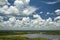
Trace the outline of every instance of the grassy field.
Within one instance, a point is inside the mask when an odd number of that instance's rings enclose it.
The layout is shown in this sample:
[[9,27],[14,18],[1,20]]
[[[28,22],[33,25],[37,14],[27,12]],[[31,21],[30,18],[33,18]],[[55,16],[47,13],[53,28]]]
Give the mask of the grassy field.
[[20,36],[15,36],[10,35],[6,36],[0,36],[0,40],[48,40],[50,39],[42,38],[27,38],[23,36],[23,37],[19,35]]
[[44,32],[36,31],[37,32],[33,31],[29,32],[31,31],[22,32],[24,31],[16,32],[18,31],[11,31],[13,32],[9,31],[11,32],[6,31],[8,32],[4,31],[2,32],[1,30],[0,32],[0,40],[49,40],[51,39],[41,38],[27,38],[23,36],[26,34],[42,34],[55,35],[60,35],[60,32],[58,31],[53,31],[55,32],[52,31],[48,32],[50,31],[46,32]]

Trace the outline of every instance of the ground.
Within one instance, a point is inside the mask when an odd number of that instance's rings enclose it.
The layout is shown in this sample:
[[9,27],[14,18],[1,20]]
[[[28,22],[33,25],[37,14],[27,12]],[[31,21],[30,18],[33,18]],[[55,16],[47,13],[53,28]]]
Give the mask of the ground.
[[60,35],[60,32],[58,31],[53,31],[55,32],[51,31],[49,32],[48,30],[47,32],[45,31],[40,32],[42,31],[17,31],[19,32],[15,31],[9,31],[11,32],[7,31],[8,32],[4,31],[2,32],[1,30],[0,32],[0,40],[50,40],[52,39],[40,38],[27,38],[23,35],[28,34],[42,34],[55,35]]

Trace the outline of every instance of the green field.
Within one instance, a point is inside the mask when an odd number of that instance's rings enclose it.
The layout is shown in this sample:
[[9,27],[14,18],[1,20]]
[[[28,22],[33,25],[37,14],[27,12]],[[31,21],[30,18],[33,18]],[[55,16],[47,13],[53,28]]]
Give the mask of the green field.
[[42,34],[55,35],[60,35],[60,32],[58,31],[56,31],[52,32],[54,31],[47,32],[45,31],[46,32],[35,31],[37,32],[33,31],[29,32],[31,31],[28,31],[23,32],[23,31],[18,32],[14,31],[10,32],[6,31],[8,32],[4,31],[5,32],[0,31],[0,40],[49,40],[51,39],[41,38],[27,38],[23,35],[28,34]]

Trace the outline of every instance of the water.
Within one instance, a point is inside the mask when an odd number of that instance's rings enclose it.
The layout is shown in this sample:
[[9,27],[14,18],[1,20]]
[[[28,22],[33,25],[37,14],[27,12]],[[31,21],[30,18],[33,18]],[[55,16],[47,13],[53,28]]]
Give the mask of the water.
[[60,37],[59,35],[53,35],[41,34],[26,34],[25,37],[30,38],[45,38],[54,40],[58,40]]

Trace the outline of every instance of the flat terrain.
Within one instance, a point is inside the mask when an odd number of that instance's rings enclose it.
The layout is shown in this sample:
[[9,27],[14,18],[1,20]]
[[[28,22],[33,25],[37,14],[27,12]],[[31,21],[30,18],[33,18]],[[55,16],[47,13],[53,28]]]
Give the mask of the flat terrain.
[[44,31],[0,31],[0,40],[50,40],[52,39],[44,38],[28,38],[24,36],[27,34],[42,34],[55,35],[60,35],[60,32],[58,31],[49,31],[51,32],[47,31],[48,32]]

